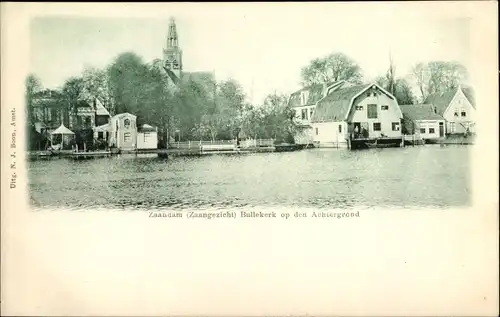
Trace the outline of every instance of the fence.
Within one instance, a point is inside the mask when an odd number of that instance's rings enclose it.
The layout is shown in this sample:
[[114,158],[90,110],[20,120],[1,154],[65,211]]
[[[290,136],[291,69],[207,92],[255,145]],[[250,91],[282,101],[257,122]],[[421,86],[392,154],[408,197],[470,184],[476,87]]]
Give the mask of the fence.
[[[217,140],[213,141],[191,141],[177,142],[173,142],[168,145],[168,148],[179,149],[198,149],[202,147],[200,146],[207,145],[232,145],[236,144],[236,140]],[[247,140],[240,140],[240,148],[261,147],[269,147],[274,145],[274,139],[251,139]]]

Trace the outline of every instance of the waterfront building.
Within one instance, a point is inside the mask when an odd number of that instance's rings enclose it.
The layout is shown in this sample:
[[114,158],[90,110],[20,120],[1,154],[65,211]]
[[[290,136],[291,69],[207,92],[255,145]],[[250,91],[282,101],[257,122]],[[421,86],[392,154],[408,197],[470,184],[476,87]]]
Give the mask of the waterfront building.
[[365,144],[373,141],[382,143],[401,143],[402,137],[401,127],[402,113],[395,97],[377,84],[351,85],[337,88],[318,101],[310,120],[313,130],[313,141],[316,147],[345,147],[355,141]]
[[111,148],[115,148],[122,152],[130,152],[147,149],[152,150],[157,149],[158,141],[157,129],[148,124],[137,126],[137,118],[135,115],[128,113],[121,113],[110,118],[110,122],[104,125],[96,127],[94,131],[99,134],[99,138],[106,141],[108,146]]
[[348,85],[343,81],[339,81],[327,84],[314,84],[303,88],[291,94],[287,103],[295,110],[295,121],[298,127],[298,130],[294,137],[296,144],[307,145],[312,145],[313,141],[313,129],[311,119],[318,102],[339,87]]
[[475,133],[476,106],[473,88],[459,86],[459,87],[440,93],[431,94],[425,99],[424,103],[433,105],[433,111],[443,117],[446,122],[446,134],[463,134],[467,132]]
[[158,129],[148,124],[144,124],[138,127],[137,136],[137,149],[140,150],[146,150],[157,149],[158,145]]
[[434,112],[434,106],[427,104],[420,104],[416,105],[400,105],[403,115],[403,123],[405,132],[409,134],[416,135],[423,139],[428,140],[443,138],[445,135],[445,119],[440,115]]

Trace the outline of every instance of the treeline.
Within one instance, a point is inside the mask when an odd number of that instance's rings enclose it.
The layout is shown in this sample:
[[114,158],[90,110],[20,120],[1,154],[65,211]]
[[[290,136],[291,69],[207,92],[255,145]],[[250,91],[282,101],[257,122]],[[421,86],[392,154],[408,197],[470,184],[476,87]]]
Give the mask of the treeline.
[[[174,140],[207,140],[245,138],[272,138],[280,142],[293,142],[293,135],[298,128],[294,122],[295,112],[288,104],[288,96],[277,93],[270,94],[261,105],[247,103],[245,94],[240,84],[234,80],[216,81],[213,74],[197,73],[174,85],[164,70],[160,59],[147,63],[134,53],[122,53],[109,65],[101,69],[86,67],[80,76],[69,78],[56,93],[60,108],[64,109],[68,116],[76,116],[76,111],[82,102],[90,102],[97,97],[112,115],[125,112],[132,113],[138,117],[138,125],[145,123],[158,127],[161,141],[165,143]],[[437,61],[424,64],[416,64],[411,73],[404,76],[397,76],[396,67],[390,58],[387,73],[375,80],[395,96],[400,104],[412,104],[423,101],[430,94],[447,90],[455,87],[467,78],[467,69],[458,63]],[[344,53],[334,53],[327,56],[315,59],[302,68],[301,77],[303,85],[326,83],[342,80],[354,83],[364,83],[361,67]],[[42,89],[42,84],[33,74],[26,79],[26,95],[29,125],[35,125],[34,99]],[[412,87],[417,87],[420,96],[415,96]]]
[[[131,113],[137,116],[138,125],[145,123],[158,127],[164,142],[175,140],[207,140],[245,138],[272,138],[281,141],[290,140],[294,127],[292,111],[287,104],[287,97],[276,93],[269,95],[261,105],[253,105],[247,102],[245,94],[240,84],[232,79],[217,82],[211,73],[195,73],[174,85],[164,70],[161,60],[155,60],[150,63],[146,63],[134,53],[125,53],[118,56],[109,66],[103,69],[86,68],[81,76],[69,78],[58,92],[61,106],[71,115],[75,115],[78,108],[82,101],[90,102],[97,97],[112,115],[125,112]],[[33,98],[42,90],[42,84],[34,75],[30,75],[26,82],[26,90],[28,106],[28,117],[31,123],[35,122]]]
[[[418,63],[412,68],[411,72],[402,76],[397,76],[396,67],[391,57],[389,57],[389,64],[386,74],[377,77],[375,81],[395,96],[399,104],[412,104],[424,101],[428,95],[443,92],[447,90],[455,88],[466,80],[468,76],[467,69],[462,65],[456,62],[444,61],[434,61],[427,63]],[[323,83],[330,83],[334,81],[343,80],[357,84],[363,83],[363,76],[361,67],[352,59],[343,53],[332,53],[332,54],[312,60],[307,66],[303,67],[301,72],[302,82],[304,86],[312,84]],[[416,87],[417,93],[412,89]]]

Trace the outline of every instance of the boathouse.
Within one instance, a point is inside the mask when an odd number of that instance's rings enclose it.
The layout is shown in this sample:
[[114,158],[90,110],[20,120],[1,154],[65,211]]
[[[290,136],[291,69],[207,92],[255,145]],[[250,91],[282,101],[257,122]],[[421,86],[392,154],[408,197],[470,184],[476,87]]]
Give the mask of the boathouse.
[[355,144],[363,146],[373,144],[389,144],[400,145],[402,140],[401,123],[403,116],[395,97],[377,84],[355,85],[337,88],[318,101],[311,120],[313,131],[313,143],[319,147],[347,147]]
[[295,120],[298,130],[294,136],[295,143],[297,144],[308,145],[313,143],[313,130],[311,122],[311,119],[318,102],[330,93],[341,86],[345,85],[345,81],[339,81],[327,84],[314,84],[303,88],[291,94],[287,104],[295,110]]
[[434,106],[427,104],[420,104],[416,105],[400,105],[403,115],[403,125],[406,134],[417,135],[421,138],[427,140],[432,140],[442,138],[445,136],[445,119],[440,115],[434,112]]
[[433,111],[441,116],[445,119],[446,123],[445,134],[463,134],[468,132],[475,133],[475,128],[476,106],[473,88],[459,86],[459,87],[440,93],[430,94],[425,100],[424,104],[431,104],[433,107]]

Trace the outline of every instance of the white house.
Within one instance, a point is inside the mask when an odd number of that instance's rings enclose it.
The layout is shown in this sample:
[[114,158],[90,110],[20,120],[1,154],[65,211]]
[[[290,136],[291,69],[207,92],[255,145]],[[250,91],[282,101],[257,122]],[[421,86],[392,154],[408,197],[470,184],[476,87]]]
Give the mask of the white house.
[[138,130],[137,137],[137,148],[138,150],[143,149],[157,149],[158,145],[158,141],[157,128],[152,127],[151,125],[145,124],[141,126],[140,126]]
[[109,142],[109,147],[115,147],[122,151],[132,151],[136,149],[137,141],[137,135],[136,116],[129,113],[122,113],[111,117],[110,123],[108,128],[110,133]]
[[424,104],[420,104],[416,105],[400,105],[403,115],[404,125],[408,134],[420,135],[424,139],[429,140],[443,138],[445,135],[445,119],[440,115],[434,112],[434,108],[432,105]]
[[455,89],[450,90],[442,93],[438,93],[430,95],[425,99],[425,104],[432,104],[434,113],[441,115],[446,121],[446,134],[462,134],[468,132],[475,133],[476,107],[473,88],[460,86]]
[[295,120],[300,129],[294,137],[296,144],[312,144],[313,140],[313,131],[311,123],[311,119],[318,102],[327,95],[339,87],[346,85],[345,81],[339,81],[329,84],[316,84],[305,87],[291,94],[288,102],[289,106],[293,107],[295,111]]
[[401,140],[401,122],[403,115],[394,96],[375,83],[361,85],[342,87],[334,90],[317,102],[315,110],[311,119],[314,145],[321,147],[344,147],[348,145],[349,140],[369,140],[382,139],[386,141],[395,140]]

